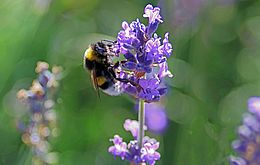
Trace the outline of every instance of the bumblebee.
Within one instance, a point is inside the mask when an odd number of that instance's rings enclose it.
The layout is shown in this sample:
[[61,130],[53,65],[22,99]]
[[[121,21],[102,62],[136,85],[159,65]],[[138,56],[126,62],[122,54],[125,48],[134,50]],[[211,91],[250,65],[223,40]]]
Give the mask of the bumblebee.
[[115,42],[111,41],[103,40],[100,42],[98,42],[94,44],[91,44],[85,52],[84,54],[83,63],[85,69],[89,70],[91,77],[92,83],[94,87],[97,91],[99,97],[100,97],[99,90],[100,89],[105,93],[109,95],[118,95],[122,93],[122,90],[119,83],[122,82],[129,82],[129,81],[125,79],[121,79],[116,77],[115,69],[119,66],[119,63],[113,64],[112,59],[112,58],[115,54],[112,50],[115,43]]
[[115,54],[113,51],[113,47],[116,42],[116,41],[103,40],[101,41],[90,45],[86,50],[84,54],[83,60],[83,64],[85,69],[89,70],[91,77],[92,83],[97,92],[100,99],[99,89],[100,89],[105,93],[109,95],[113,95],[114,96],[119,95],[124,91],[121,87],[120,83],[129,83],[137,88],[137,90],[141,90],[142,88],[139,84],[131,80],[122,78],[116,77],[116,70],[124,61],[113,63],[112,59]]

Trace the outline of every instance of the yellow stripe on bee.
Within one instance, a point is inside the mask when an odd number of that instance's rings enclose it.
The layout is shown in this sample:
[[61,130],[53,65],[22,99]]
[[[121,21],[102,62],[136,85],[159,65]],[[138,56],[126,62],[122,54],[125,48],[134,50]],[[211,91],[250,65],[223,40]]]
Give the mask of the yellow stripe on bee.
[[104,84],[107,80],[105,77],[101,76],[100,77],[96,77],[97,82],[98,86],[100,86]]
[[94,51],[90,46],[85,52],[85,58],[89,60],[89,61],[93,61],[97,60],[97,59],[96,55]]

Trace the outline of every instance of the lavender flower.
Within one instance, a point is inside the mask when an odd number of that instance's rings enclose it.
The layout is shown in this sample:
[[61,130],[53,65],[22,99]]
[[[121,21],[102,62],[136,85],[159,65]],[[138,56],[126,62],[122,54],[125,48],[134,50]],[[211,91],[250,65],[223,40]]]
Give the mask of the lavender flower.
[[243,119],[243,123],[238,129],[238,131],[239,139],[233,141],[232,146],[234,150],[238,153],[239,157],[230,156],[230,164],[235,165],[243,165],[256,164],[260,164],[260,154],[259,156],[260,150],[260,101],[260,97],[251,97],[248,101],[248,109],[250,113],[246,114]]
[[18,127],[23,133],[22,137],[22,141],[26,144],[31,147],[33,157],[32,164],[38,162],[47,164],[52,163],[57,161],[57,154],[54,152],[50,152],[51,149],[48,140],[50,137],[57,136],[56,119],[56,113],[53,109],[55,103],[53,100],[53,93],[58,86],[58,81],[61,77],[60,76],[61,72],[61,68],[55,66],[52,68],[52,72],[48,70],[49,66],[46,62],[38,62],[35,71],[39,74],[38,79],[33,81],[32,85],[29,90],[21,89],[17,94],[17,98],[23,103],[28,106],[29,110],[28,114],[30,119],[28,123],[19,122]]
[[[124,127],[126,131],[130,131],[132,134],[135,140],[131,140],[128,144],[125,142],[123,142],[123,140],[119,135],[115,135],[113,139],[109,140],[112,141],[114,145],[109,147],[108,151],[116,157],[117,156],[121,157],[122,160],[128,160],[129,162],[140,163],[147,163],[151,165],[154,165],[156,161],[160,159],[160,155],[161,154],[156,151],[159,147],[159,142],[158,142],[154,139],[148,137],[144,137],[143,144],[141,148],[138,145],[137,138],[138,126],[138,122],[134,120],[127,119],[126,121],[125,119]],[[146,130],[146,125],[145,128]]]
[[160,13],[160,7],[153,7],[152,5],[148,4],[145,8],[143,16],[148,18],[148,25],[146,26],[137,19],[129,24],[125,20],[122,24],[122,30],[118,34],[117,40],[117,44],[113,50],[118,54],[122,54],[126,60],[121,61],[121,66],[119,70],[121,78],[126,78],[132,80],[135,84],[139,84],[139,86],[128,83],[123,85],[125,92],[134,96],[147,102],[155,102],[160,100],[161,96],[166,93],[166,88],[162,84],[162,79],[165,77],[172,77],[172,73],[168,70],[167,59],[171,55],[172,51],[172,46],[169,40],[169,33],[165,33],[163,41],[155,32],[157,29],[159,24],[163,22]]
[[[124,55],[124,61],[119,61],[119,65],[116,69],[116,73],[119,78],[129,80],[129,83],[120,83],[124,92],[133,96],[139,101],[138,122],[133,120],[126,120],[124,126],[125,130],[130,131],[135,139],[129,142],[126,148],[126,142],[123,142],[121,137],[116,134],[112,140],[114,144],[113,146],[109,147],[108,151],[114,155],[133,163],[146,163],[152,165],[154,165],[156,161],[160,159],[160,154],[156,151],[159,147],[159,143],[154,139],[148,137],[144,137],[144,131],[148,128],[144,125],[145,121],[145,102],[148,103],[156,102],[160,101],[162,95],[164,95],[167,91],[162,79],[166,77],[174,77],[168,69],[167,60],[171,55],[172,51],[172,46],[169,40],[169,33],[165,33],[164,38],[159,37],[155,32],[158,28],[159,24],[163,22],[160,13],[160,8],[149,4],[145,7],[143,17],[148,18],[148,25],[145,25],[137,19],[129,24],[126,21],[122,22],[122,29],[118,34],[116,43],[113,49],[117,56]],[[164,117],[160,119],[152,117],[158,120],[157,123],[167,119],[164,113]],[[152,130],[151,121],[147,120],[147,124],[150,124]],[[151,117],[149,110],[148,110],[146,115]],[[166,126],[166,121],[161,124]],[[161,128],[157,128],[157,130]]]

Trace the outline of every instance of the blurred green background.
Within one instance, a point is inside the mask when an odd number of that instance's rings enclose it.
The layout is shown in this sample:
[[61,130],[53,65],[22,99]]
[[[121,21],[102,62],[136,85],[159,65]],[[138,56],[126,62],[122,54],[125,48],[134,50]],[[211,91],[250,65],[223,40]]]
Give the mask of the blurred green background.
[[213,165],[228,164],[227,158],[232,152],[230,144],[236,137],[236,128],[240,123],[242,115],[247,111],[247,99],[251,96],[260,96],[260,0],[164,0],[158,1],[122,0],[111,0],[107,1],[95,0],[14,0],[1,0],[0,7],[0,117],[0,164],[7,165],[17,165],[30,164],[29,148],[21,142],[21,134],[17,130],[15,124],[16,118],[22,115],[19,111],[20,106],[15,100],[17,90],[21,88],[28,88],[35,77],[34,69],[37,61],[42,60],[46,61],[52,65],[62,65],[65,71],[59,94],[60,100],[56,107],[60,132],[60,137],[51,140],[53,151],[59,152],[59,164],[66,165],[100,165],[129,164],[118,159],[114,159],[106,150],[111,145],[109,139],[116,133],[128,140],[132,139],[130,134],[124,131],[122,125],[126,118],[137,119],[134,109],[134,101],[127,96],[113,97],[101,94],[101,102],[98,98],[92,86],[89,76],[82,67],[82,57],[86,48],[90,43],[105,39],[114,39],[121,28],[121,23],[124,19],[129,22],[137,18],[146,23],[142,16],[144,6],[149,3],[160,6],[164,22],[159,28],[158,33],[161,37],[166,31],[170,31],[170,39],[174,47],[174,55],[168,60],[170,69],[176,75],[172,80],[168,79],[169,91],[165,104],[169,120],[168,129],[161,135],[149,133],[149,135],[158,139],[161,145],[159,150],[162,156],[157,165]]

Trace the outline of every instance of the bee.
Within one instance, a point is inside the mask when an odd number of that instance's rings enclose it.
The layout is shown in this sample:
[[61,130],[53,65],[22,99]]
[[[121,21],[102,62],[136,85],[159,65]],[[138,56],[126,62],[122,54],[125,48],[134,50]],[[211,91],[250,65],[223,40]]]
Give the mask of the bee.
[[120,82],[125,83],[130,83],[135,86],[140,86],[137,83],[127,79],[122,78],[118,78],[116,75],[116,69],[120,66],[120,62],[113,63],[112,59],[115,54],[113,51],[113,47],[116,42],[117,41],[113,41],[103,40],[102,41],[92,44],[87,48],[84,54],[83,61],[84,68],[88,70],[90,72],[92,83],[98,94],[98,95],[100,99],[99,89],[100,89],[105,93],[109,95],[114,95],[112,96],[120,95],[123,91],[120,85]]

